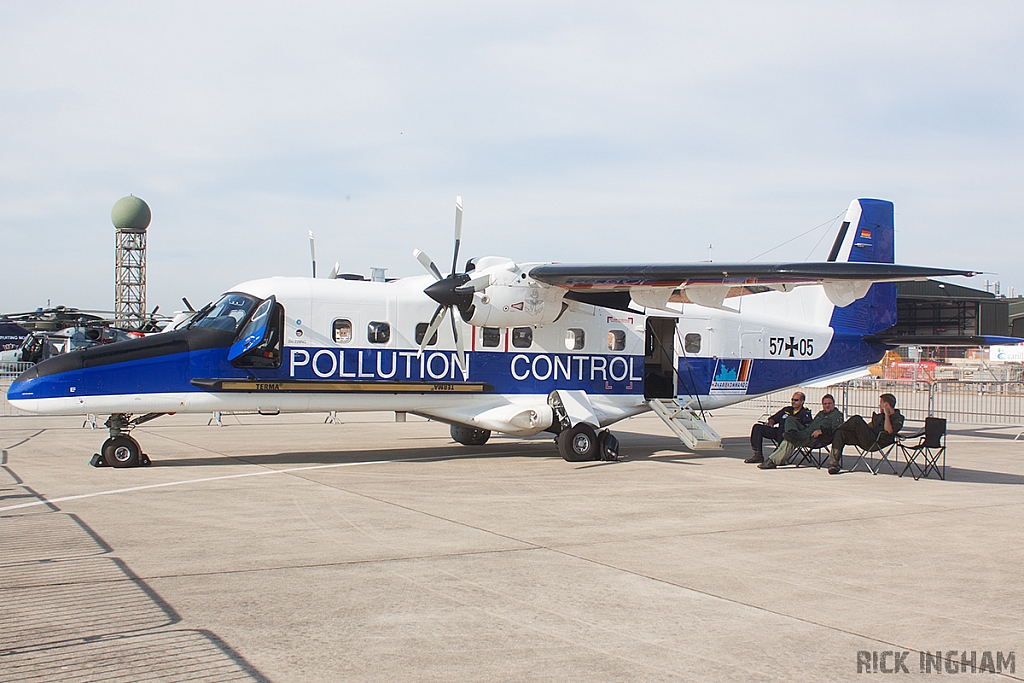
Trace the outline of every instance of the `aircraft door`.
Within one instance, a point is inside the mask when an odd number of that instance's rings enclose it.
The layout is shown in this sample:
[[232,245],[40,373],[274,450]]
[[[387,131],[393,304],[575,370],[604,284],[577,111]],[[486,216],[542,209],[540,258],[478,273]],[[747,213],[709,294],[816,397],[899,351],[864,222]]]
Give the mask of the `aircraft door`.
[[676,386],[674,341],[677,318],[648,317],[646,324],[645,350],[644,389],[645,398],[674,398],[676,394]]
[[239,341],[233,344],[229,351],[228,360],[233,361],[265,340],[276,298],[271,296],[259,305],[241,334]]
[[271,296],[259,305],[242,332],[239,339],[229,350],[228,359],[237,367],[275,369],[281,366],[283,351],[282,344],[285,317],[283,307],[277,303],[275,297]]

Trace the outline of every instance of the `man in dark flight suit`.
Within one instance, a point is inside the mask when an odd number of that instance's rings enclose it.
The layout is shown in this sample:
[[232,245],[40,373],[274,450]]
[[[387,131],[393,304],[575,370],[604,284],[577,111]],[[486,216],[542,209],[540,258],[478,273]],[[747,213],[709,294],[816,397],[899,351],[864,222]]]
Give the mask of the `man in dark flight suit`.
[[891,445],[904,423],[904,416],[895,408],[896,400],[894,395],[887,393],[880,395],[878,413],[873,413],[870,425],[860,416],[852,416],[834,432],[828,470],[829,475],[839,474],[841,468],[843,447],[848,444],[854,444],[869,451],[876,451]]
[[790,406],[785,407],[770,417],[766,423],[756,423],[752,426],[750,440],[753,455],[744,460],[745,463],[760,463],[764,462],[763,453],[763,438],[770,438],[780,443],[783,435],[783,424],[788,416],[792,416],[799,420],[802,426],[807,426],[813,419],[810,411],[804,406],[805,396],[802,392],[798,391],[793,394]]

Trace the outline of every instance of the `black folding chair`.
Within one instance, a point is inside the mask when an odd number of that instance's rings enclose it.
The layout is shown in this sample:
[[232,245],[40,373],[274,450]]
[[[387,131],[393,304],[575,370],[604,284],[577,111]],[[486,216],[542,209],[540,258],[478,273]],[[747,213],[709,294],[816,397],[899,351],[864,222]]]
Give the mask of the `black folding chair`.
[[805,446],[799,446],[794,449],[794,453],[790,460],[798,467],[804,465],[813,466],[819,469],[827,462],[830,454],[828,445],[825,445],[816,440],[812,444]]
[[[873,443],[865,448],[853,443],[859,457],[849,471],[853,472],[861,462],[864,462],[868,471],[876,476],[883,463],[889,466],[893,473],[896,474],[896,468],[893,462],[889,460],[889,456],[894,453],[898,456],[897,445],[899,441],[898,434],[892,444],[884,446],[878,443],[878,439],[882,432],[880,432]],[[874,453],[878,453],[878,459],[877,463],[874,462]]]
[[[900,477],[909,470],[916,481],[922,477],[927,478],[930,471],[934,471],[942,481],[945,477],[945,452],[946,418],[927,417],[925,421],[924,430],[899,440],[899,448],[904,454],[907,463],[900,473]],[[908,441],[915,438],[919,439],[917,443],[907,446]],[[918,458],[922,458],[922,464],[917,463]]]

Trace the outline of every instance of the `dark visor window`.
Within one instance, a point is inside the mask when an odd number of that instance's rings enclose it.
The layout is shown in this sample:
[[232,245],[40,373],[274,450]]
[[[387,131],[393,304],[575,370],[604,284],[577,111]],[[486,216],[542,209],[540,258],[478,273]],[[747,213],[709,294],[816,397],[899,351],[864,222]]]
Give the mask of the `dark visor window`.
[[193,323],[193,327],[206,327],[228,331],[234,334],[246,320],[258,301],[257,299],[248,295],[235,293],[227,293],[203,315],[200,319]]

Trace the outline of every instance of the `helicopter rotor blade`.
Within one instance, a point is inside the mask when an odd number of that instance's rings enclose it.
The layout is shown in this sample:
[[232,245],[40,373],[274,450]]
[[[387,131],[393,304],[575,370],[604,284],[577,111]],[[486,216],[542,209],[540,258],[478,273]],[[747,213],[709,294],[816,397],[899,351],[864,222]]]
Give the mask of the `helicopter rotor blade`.
[[416,259],[420,262],[423,267],[435,277],[435,280],[439,280],[443,279],[441,273],[428,255],[419,249],[414,249],[413,254]]

